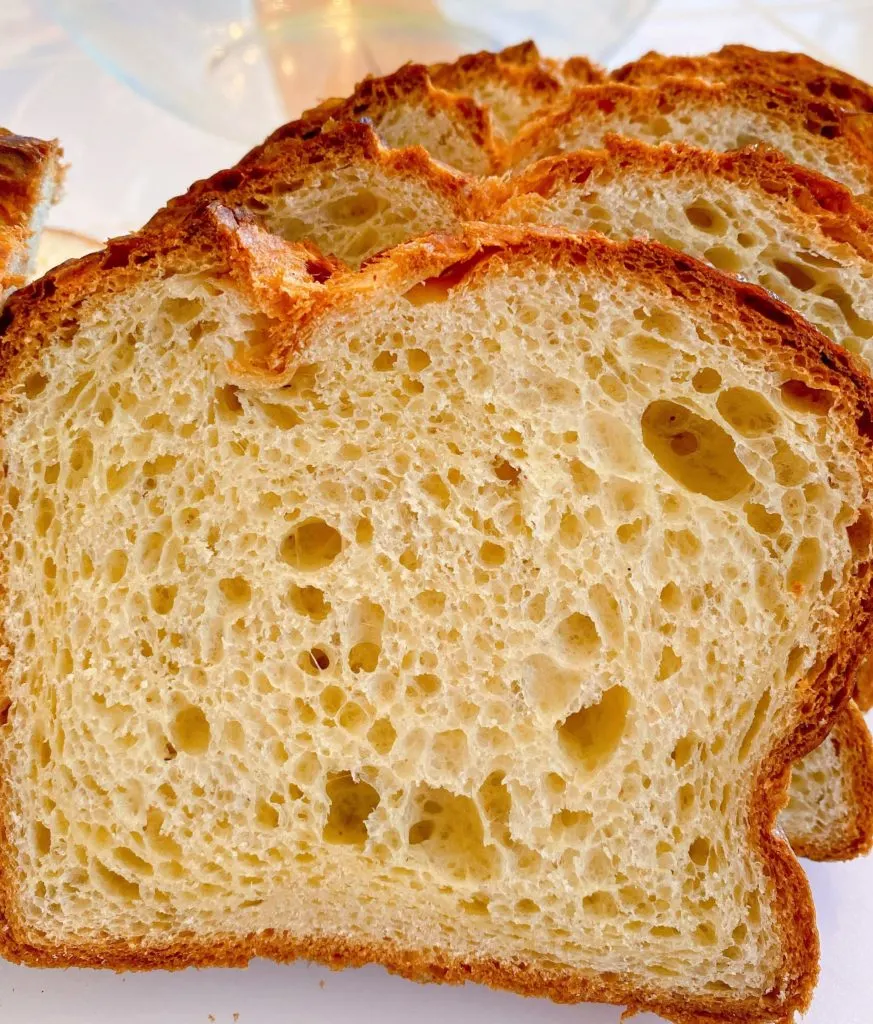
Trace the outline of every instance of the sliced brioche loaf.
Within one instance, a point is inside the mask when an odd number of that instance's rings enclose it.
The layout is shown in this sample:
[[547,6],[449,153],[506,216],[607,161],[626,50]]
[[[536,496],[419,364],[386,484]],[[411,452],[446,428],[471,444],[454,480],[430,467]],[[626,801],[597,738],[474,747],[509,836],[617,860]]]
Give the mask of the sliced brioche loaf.
[[[281,243],[213,205],[199,221],[115,243],[12,297],[4,323],[2,620],[4,646],[0,898],[18,954],[33,962],[144,967],[305,956],[338,965],[376,961],[415,979],[476,980],[560,999],[604,998],[675,1019],[786,1021],[807,1002],[816,971],[816,939],[807,881],[774,825],[791,761],[818,744],[844,700],[858,636],[868,636],[872,385],[849,358],[773,298],[655,244],[484,227],[416,241],[385,254],[357,273],[336,271],[308,248]],[[788,546],[771,545],[749,521],[747,506],[782,507]]]
[[538,159],[567,151],[601,146],[606,133],[622,134],[652,143],[678,141],[721,152],[760,143],[776,148],[792,161],[841,182],[858,196],[873,192],[873,155],[870,131],[864,120],[833,105],[807,99],[802,92],[783,89],[758,80],[735,79],[727,83],[709,83],[694,79],[670,78],[651,86],[635,86],[613,83],[581,87],[549,113],[530,121],[518,135],[507,158],[511,165],[523,168]]
[[0,305],[11,289],[22,285],[31,275],[34,267],[39,236],[50,207],[57,197],[62,177],[62,150],[57,142],[19,136],[0,128]]
[[275,144],[289,138],[313,138],[321,131],[346,121],[367,120],[386,145],[394,147],[421,145],[436,159],[467,173],[485,175],[499,170],[503,164],[503,147],[495,137],[490,114],[471,97],[435,87],[425,66],[408,64],[389,76],[364,79],[347,99],[331,99],[304,113],[302,119],[281,127],[249,155],[248,160],[260,162]]
[[194,184],[185,195],[173,200],[148,223],[152,230],[169,223],[200,203],[213,199],[254,212],[269,231],[289,241],[310,240],[323,251],[355,266],[376,252],[426,232],[446,229],[476,217],[479,208],[477,187],[469,178],[435,163],[421,147],[389,149],[382,145],[370,125],[347,121],[309,140],[290,135],[270,146],[258,160],[250,154],[241,164]]
[[614,80],[636,85],[649,85],[671,76],[689,76],[717,82],[748,78],[759,78],[784,88],[804,90],[813,101],[818,100],[849,110],[866,113],[873,112],[873,88],[867,83],[844,72],[819,62],[804,54],[779,51],[764,51],[743,45],[728,45],[715,53],[699,57],[667,56],[651,52],[613,72],[611,76]]

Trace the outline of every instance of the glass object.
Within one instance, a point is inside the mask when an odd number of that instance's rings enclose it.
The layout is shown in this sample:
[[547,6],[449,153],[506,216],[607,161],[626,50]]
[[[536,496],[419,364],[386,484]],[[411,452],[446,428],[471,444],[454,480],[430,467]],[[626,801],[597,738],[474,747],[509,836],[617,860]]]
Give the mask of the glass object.
[[505,0],[148,0],[44,0],[46,10],[107,70],[156,103],[204,130],[251,145],[280,123],[329,96],[344,95],[366,74],[386,74],[408,60],[427,62],[445,60],[480,49],[496,49],[531,37],[544,52],[555,57],[581,53],[603,61],[625,40],[653,0]]

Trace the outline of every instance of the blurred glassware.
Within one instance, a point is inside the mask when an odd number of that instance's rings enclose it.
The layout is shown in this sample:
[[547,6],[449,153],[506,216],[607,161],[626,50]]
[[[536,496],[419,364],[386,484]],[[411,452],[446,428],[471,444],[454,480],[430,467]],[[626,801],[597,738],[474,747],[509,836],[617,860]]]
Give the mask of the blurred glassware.
[[363,75],[387,73],[407,60],[443,60],[484,48],[493,49],[533,37],[544,52],[557,57],[579,52],[604,61],[627,37],[654,0],[535,0],[217,0],[44,0],[46,10],[101,66],[151,100],[198,127],[235,141],[252,145],[278,124],[325,97],[346,94]]

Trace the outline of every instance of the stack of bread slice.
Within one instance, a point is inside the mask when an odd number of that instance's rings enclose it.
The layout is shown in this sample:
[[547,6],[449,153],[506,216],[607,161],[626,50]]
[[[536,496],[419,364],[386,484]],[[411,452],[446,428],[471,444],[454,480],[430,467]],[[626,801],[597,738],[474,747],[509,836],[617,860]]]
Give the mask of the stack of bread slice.
[[339,966],[375,961],[414,979],[475,980],[562,1000],[601,999],[654,1010],[675,1021],[789,1021],[809,1003],[818,965],[810,890],[793,852],[830,860],[865,852],[873,840],[873,747],[858,701],[873,618],[873,348],[872,151],[859,118],[867,87],[810,61],[736,48],[684,64],[651,55],[612,78],[582,57],[557,63],[527,44],[430,68],[411,65],[318,107],[156,214],[144,229],[13,294],[2,321],[3,577],[0,620],[6,666],[0,697],[0,946],[24,963],[144,968],[306,957]]

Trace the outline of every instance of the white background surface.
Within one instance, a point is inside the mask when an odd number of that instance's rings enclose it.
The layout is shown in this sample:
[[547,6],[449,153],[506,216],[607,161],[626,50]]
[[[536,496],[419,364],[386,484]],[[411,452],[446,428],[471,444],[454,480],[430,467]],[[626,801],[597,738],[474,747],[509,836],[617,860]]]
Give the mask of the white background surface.
[[[0,1023],[5,1024],[211,1024],[430,1024],[617,1024],[620,1009],[600,1006],[563,1007],[472,987],[418,986],[386,975],[379,967],[337,974],[309,965],[279,966],[258,961],[244,971],[216,970],[117,976],[99,971],[37,971],[0,963]],[[232,163],[242,152],[242,145],[204,133],[152,105],[104,73],[27,0],[0,0],[0,123],[22,133],[62,138],[71,167],[65,198],[53,213],[51,223],[103,238],[136,227],[169,196],[183,190],[193,180]],[[866,77],[873,77],[873,3],[865,0],[663,0],[614,57],[614,64],[626,61],[651,48],[672,52],[707,52],[726,42],[742,41],[763,47],[801,50]],[[809,865],[822,939],[822,975],[807,1024],[871,1024],[873,1020],[873,858],[847,864]],[[656,1017],[641,1015],[639,1024],[654,1024]]]

